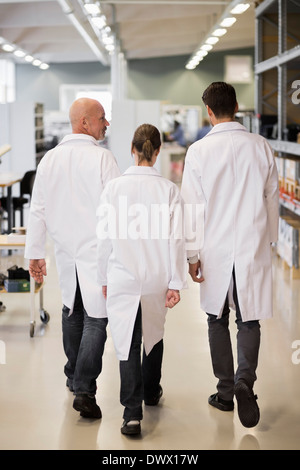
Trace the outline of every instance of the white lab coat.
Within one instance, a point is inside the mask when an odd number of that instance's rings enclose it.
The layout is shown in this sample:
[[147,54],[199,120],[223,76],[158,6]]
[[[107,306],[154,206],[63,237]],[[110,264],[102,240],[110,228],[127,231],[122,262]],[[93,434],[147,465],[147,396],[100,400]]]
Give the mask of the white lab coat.
[[[238,298],[243,321],[264,319],[272,316],[272,283],[271,242],[276,242],[278,233],[278,175],[272,150],[268,143],[262,136],[249,133],[244,126],[236,122],[219,123],[202,139],[189,147],[186,158],[181,193],[185,203],[200,203],[203,208],[203,218],[197,222],[201,232],[204,227],[204,236],[197,247],[189,245],[188,257],[199,254],[202,274],[205,279],[200,285],[200,294],[201,306],[204,311],[217,316],[221,315],[228,290],[230,306],[235,307],[232,301],[232,272],[234,266],[235,272]],[[195,223],[191,215],[189,224]]]
[[114,157],[110,151],[101,147],[93,137],[82,134],[72,134],[64,137],[59,145],[47,152],[38,166],[32,195],[26,239],[25,258],[32,259],[41,259],[46,257],[45,249],[46,235],[47,229],[54,242],[55,254],[63,304],[72,310],[74,302],[76,287],[76,270],[78,277],[84,306],[88,315],[92,317],[106,317],[106,307],[103,298],[101,288],[97,282],[97,239],[96,232],[97,218],[96,214],[102,192],[108,181],[120,175],[119,170]]
[[[107,285],[107,312],[111,331],[117,355],[120,360],[127,360],[130,348],[133,330],[139,303],[141,301],[143,338],[146,355],[150,352],[153,346],[163,338],[166,312],[165,301],[167,288],[180,290],[186,287],[186,277],[187,269],[184,234],[184,225],[182,216],[183,206],[179,190],[172,182],[160,176],[154,167],[132,166],[120,177],[110,182],[103,192],[98,213],[98,255],[99,281],[101,285]],[[163,215],[158,223],[157,216],[159,209]]]

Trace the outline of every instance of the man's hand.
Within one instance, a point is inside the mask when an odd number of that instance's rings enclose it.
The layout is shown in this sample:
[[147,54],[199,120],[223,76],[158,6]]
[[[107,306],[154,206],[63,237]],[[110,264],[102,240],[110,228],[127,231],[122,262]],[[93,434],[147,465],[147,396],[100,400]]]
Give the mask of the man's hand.
[[201,267],[200,260],[197,260],[199,261],[193,264],[189,264],[189,273],[192,278],[194,282],[200,283],[204,281],[204,278],[201,273]]
[[46,263],[45,259],[31,259],[29,263],[29,272],[30,274],[34,279],[37,283],[42,284],[43,282],[44,276],[48,275],[47,274],[46,267]]
[[180,300],[180,294],[178,290],[174,290],[170,289],[168,291],[167,290],[165,306],[169,308],[173,308]]

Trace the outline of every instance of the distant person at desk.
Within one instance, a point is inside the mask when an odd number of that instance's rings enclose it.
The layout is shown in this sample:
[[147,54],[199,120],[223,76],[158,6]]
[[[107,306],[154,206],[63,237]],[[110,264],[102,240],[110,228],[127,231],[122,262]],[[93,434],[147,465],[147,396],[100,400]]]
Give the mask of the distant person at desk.
[[168,138],[168,141],[176,141],[180,146],[185,147],[186,147],[186,139],[184,134],[184,130],[182,126],[179,122],[175,120],[174,123],[174,129],[173,133],[170,134]]
[[67,385],[76,396],[72,406],[85,418],[101,418],[101,411],[96,402],[96,380],[102,369],[102,356],[107,335],[106,331],[107,323],[106,308],[101,289],[97,282],[97,265],[96,261],[97,245],[96,227],[97,223],[96,212],[102,192],[108,182],[120,174],[115,158],[110,151],[99,146],[97,141],[104,139],[108,124],[102,104],[95,100],[82,98],[75,101],[70,108],[70,120],[72,128],[72,134],[66,136],[55,148],[48,151],[39,164],[33,189],[24,257],[30,259],[29,270],[32,277],[40,283],[46,275],[45,246],[47,230],[54,242],[56,261],[63,302],[62,323],[64,349],[68,360],[65,366],[65,373],[67,377]]
[[202,123],[202,127],[197,131],[197,133],[195,141],[202,139],[204,136],[208,134],[208,133],[212,128],[208,119],[203,119]]

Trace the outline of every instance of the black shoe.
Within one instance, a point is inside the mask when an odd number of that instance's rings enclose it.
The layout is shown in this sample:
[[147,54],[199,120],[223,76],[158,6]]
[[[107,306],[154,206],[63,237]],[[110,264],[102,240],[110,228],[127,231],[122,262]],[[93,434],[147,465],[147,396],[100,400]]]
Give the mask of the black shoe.
[[140,421],[136,420],[132,421],[125,421],[124,419],[124,421],[121,428],[121,433],[125,435],[139,435],[141,432],[141,428]]
[[221,399],[218,395],[218,393],[215,393],[209,397],[208,402],[210,405],[215,407],[222,411],[232,411],[234,408],[234,402],[232,401],[228,401]]
[[97,405],[95,397],[92,397],[86,394],[82,395],[77,395],[74,400],[73,404],[73,408],[77,411],[79,411],[81,416],[85,418],[89,418],[100,419],[102,416],[101,410],[99,406]]
[[154,406],[158,405],[159,401],[163,394],[163,390],[161,386],[159,384],[159,389],[158,393],[154,398],[150,399],[145,399],[144,401],[145,405],[150,406]]
[[253,391],[247,384],[244,380],[240,380],[235,384],[234,391],[238,405],[238,412],[239,418],[243,426],[248,428],[256,426],[259,421],[260,417],[260,413],[259,408],[257,404],[257,396],[253,392]]
[[73,384],[72,380],[69,378],[68,378],[66,382],[66,386],[68,387],[71,392],[72,392],[74,391]]

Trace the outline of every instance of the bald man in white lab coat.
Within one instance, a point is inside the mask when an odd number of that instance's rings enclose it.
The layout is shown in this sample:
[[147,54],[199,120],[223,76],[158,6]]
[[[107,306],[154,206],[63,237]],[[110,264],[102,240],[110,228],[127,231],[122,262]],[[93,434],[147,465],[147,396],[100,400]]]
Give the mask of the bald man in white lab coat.
[[[213,128],[206,136],[189,147],[185,162],[181,194],[186,204],[198,204],[202,209],[197,211],[202,215],[197,220],[189,219],[188,226],[197,226],[199,235],[203,231],[203,237],[194,244],[191,238],[188,244],[189,271],[193,280],[200,283],[201,308],[208,314],[209,341],[214,374],[218,379],[217,392],[209,397],[209,404],[223,411],[234,410],[234,395],[236,396],[240,421],[246,427],[254,427],[258,422],[261,415],[253,392],[260,344],[260,320],[272,317],[272,278],[271,243],[277,241],[278,227],[278,176],[272,149],[262,136],[249,133],[246,128],[233,119],[238,107],[234,88],[223,82],[214,82],[204,91],[203,98]],[[236,311],[238,364],[235,372],[228,326],[230,307]]]
[[45,246],[47,230],[54,243],[56,261],[63,303],[62,320],[64,349],[68,360],[65,369],[68,387],[76,396],[72,405],[84,418],[101,418],[102,414],[95,398],[96,390],[96,380],[102,369],[102,356],[106,339],[107,316],[105,303],[100,287],[97,282],[97,266],[96,261],[97,245],[96,226],[97,222],[96,213],[102,191],[110,180],[120,175],[115,159],[111,152],[98,144],[98,140],[104,139],[108,124],[103,107],[98,101],[86,98],[81,98],[73,103],[70,109],[70,120],[72,127],[72,134],[65,136],[58,146],[48,152],[43,158],[38,167],[32,197],[26,241],[25,257],[30,259],[29,266],[30,275],[38,282],[42,282],[46,275]]

